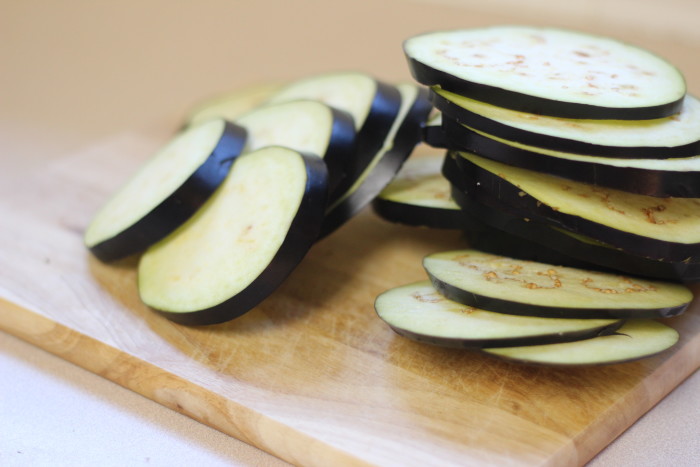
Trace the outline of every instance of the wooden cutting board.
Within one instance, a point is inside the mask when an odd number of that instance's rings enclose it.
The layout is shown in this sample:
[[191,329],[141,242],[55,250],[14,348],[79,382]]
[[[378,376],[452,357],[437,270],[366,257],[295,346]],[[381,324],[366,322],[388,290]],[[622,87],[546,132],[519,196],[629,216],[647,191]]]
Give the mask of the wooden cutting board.
[[605,367],[571,369],[519,366],[470,352],[450,350],[418,344],[399,337],[374,315],[373,301],[377,294],[390,287],[425,278],[419,261],[426,253],[464,246],[459,233],[397,226],[381,221],[368,210],[316,246],[289,279],[259,307],[238,320],[218,326],[190,328],[171,323],[143,306],[137,296],[134,260],[108,266],[97,261],[82,247],[82,232],[97,207],[165,140],[160,137],[137,131],[117,137],[44,168],[31,179],[11,182],[0,189],[0,328],[158,402],[293,463],[307,465],[579,465],[586,462],[700,366],[700,313],[697,302],[684,316],[666,321],[681,332],[681,342],[672,350],[649,360]]

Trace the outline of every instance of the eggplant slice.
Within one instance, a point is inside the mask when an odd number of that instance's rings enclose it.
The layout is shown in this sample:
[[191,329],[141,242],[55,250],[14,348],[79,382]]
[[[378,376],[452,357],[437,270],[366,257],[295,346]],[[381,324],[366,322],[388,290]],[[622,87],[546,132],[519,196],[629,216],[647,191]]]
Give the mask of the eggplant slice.
[[674,346],[679,340],[678,332],[666,325],[652,320],[629,320],[615,333],[590,339],[573,342],[544,345],[484,349],[483,352],[504,359],[522,363],[559,366],[605,365],[629,362],[656,355]]
[[175,322],[193,325],[215,324],[233,319],[249,311],[272,293],[304,257],[316,238],[323,218],[327,191],[327,170],[320,158],[280,147],[269,147],[239,156],[229,175],[219,189],[191,219],[172,234],[147,250],[142,257],[138,269],[139,292],[143,302]]
[[451,197],[451,186],[449,182],[441,173],[444,158],[442,154],[437,154],[421,157],[415,157],[408,160],[394,178],[379,194],[372,202],[373,209],[379,216],[389,221],[414,226],[423,226],[432,228],[455,229],[465,228],[465,218],[460,208]]
[[396,87],[378,80],[369,75],[359,72],[336,72],[316,75],[298,80],[285,86],[266,101],[269,105],[303,99],[312,99],[348,113],[352,116],[357,134],[355,152],[350,164],[345,168],[345,176],[338,186],[331,185],[331,199],[336,199],[349,189],[356,179],[367,167],[382,147],[401,105],[401,95]]
[[389,290],[379,295],[375,302],[375,309],[379,317],[400,335],[416,341],[447,347],[470,348],[503,347],[565,342],[595,337],[600,335],[613,333],[623,324],[623,320],[607,319],[567,319],[518,316],[491,312],[464,305],[447,299],[439,294],[428,281],[422,281]]
[[423,265],[437,291],[447,298],[466,305],[501,313],[548,317],[583,318],[645,318],[674,316],[683,313],[693,298],[692,292],[683,285],[601,272],[527,261],[468,249],[436,253],[426,256],[423,261]]
[[593,185],[615,189],[647,196],[660,197],[700,198],[700,156],[684,158],[654,159],[629,159],[580,155],[536,147],[510,141],[468,128],[445,117],[443,125],[448,144],[453,150],[472,152],[483,157],[511,165]]
[[214,118],[222,118],[229,121],[233,121],[242,115],[261,105],[267,99],[281,88],[281,84],[271,83],[259,83],[249,85],[233,91],[204,100],[191,109],[186,118],[186,125],[195,125]]
[[636,255],[671,262],[700,262],[700,198],[658,198],[628,193],[617,190],[597,187],[507,165],[465,152],[459,152],[456,161],[460,165],[465,182],[464,188],[470,198],[483,204],[490,201],[499,204],[490,206],[520,217],[535,220],[596,239],[611,246]]
[[[660,159],[700,156],[700,100],[689,95],[685,97],[679,113],[665,118],[638,121],[569,119],[557,118],[515,111],[495,106],[434,87],[431,91],[431,100],[444,116],[467,127],[514,142],[565,152],[604,157],[642,159]],[[457,135],[460,129],[452,124],[451,134]]]
[[503,26],[427,33],[410,38],[404,44],[404,50],[412,74],[418,82],[427,85],[438,85],[443,89],[509,109],[564,118],[645,120],[671,116],[680,110],[686,91],[685,81],[681,73],[666,61],[648,51],[607,38],[558,29],[515,26]]
[[242,127],[217,119],[190,127],[180,133],[158,152],[124,185],[113,195],[94,217],[84,234],[84,243],[95,256],[103,261],[117,260],[142,251],[167,235],[192,216],[225,179],[235,158],[240,155],[246,142],[246,131]]
[[431,106],[427,98],[427,89],[411,84],[405,83],[397,85],[402,97],[402,103],[391,128],[381,148],[363,171],[354,180],[347,190],[332,200],[327,210],[320,238],[327,236],[338,228],[371,203],[374,198],[389,184],[421,139],[421,129],[430,114]]
[[306,154],[314,154],[322,158],[328,168],[329,180],[329,188],[338,185],[352,166],[356,147],[356,136],[353,119],[348,113],[314,100],[298,100],[283,103],[260,106],[236,119],[237,124],[248,130],[248,142],[245,150],[249,152],[269,146],[284,146]]

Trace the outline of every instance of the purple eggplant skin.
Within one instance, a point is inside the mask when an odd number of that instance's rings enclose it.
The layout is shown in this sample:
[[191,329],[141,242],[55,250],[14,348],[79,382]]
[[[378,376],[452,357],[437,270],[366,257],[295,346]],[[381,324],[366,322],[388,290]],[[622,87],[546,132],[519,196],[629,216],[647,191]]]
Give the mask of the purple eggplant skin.
[[[416,147],[422,141],[421,131],[432,109],[431,105],[427,97],[427,89],[420,88],[417,96],[395,135],[392,147],[386,152],[360,185],[340,203],[328,211],[319,236],[319,240],[329,235],[371,203],[374,198],[388,185]],[[350,184],[350,188],[355,182],[355,178]]]
[[230,122],[225,122],[221,138],[209,156],[199,168],[175,191],[141,219],[117,235],[91,247],[90,251],[103,262],[115,261],[139,253],[166,236],[186,221],[205,203],[227,176],[234,161],[243,151],[247,137],[247,131],[242,127]]
[[437,85],[448,91],[495,105],[513,110],[554,117],[580,119],[644,120],[660,118],[671,116],[680,111],[683,100],[682,96],[676,101],[665,104],[645,107],[631,108],[600,107],[587,104],[560,101],[528,95],[485,84],[468,81],[429,66],[406,55],[409,69],[415,80],[424,85],[429,86]]
[[355,163],[355,155],[357,152],[357,135],[353,117],[349,112],[330,107],[333,122],[328,147],[325,153],[321,155],[328,168],[328,189],[332,190],[339,185],[346,176],[347,172],[352,170]]
[[339,181],[330,187],[329,198],[329,204],[339,198],[352,187],[355,181],[364,171],[373,159],[376,153],[380,151],[395,119],[401,105],[401,95],[397,87],[377,80],[377,91],[372,102],[368,116],[361,128],[357,131],[354,152],[349,157],[350,164],[345,167]]
[[700,172],[655,170],[632,167],[619,167],[591,162],[587,162],[564,159],[508,145],[472,131],[451,119],[443,118],[443,124],[447,146],[454,150],[468,151],[484,157],[511,165],[593,185],[611,188],[647,196],[664,197],[700,198]]
[[460,230],[466,228],[468,224],[463,213],[459,210],[424,206],[407,204],[377,197],[373,200],[372,205],[373,209],[378,216],[388,221],[416,227],[425,227],[439,229],[455,229]]
[[447,136],[442,125],[425,125],[422,131],[422,141],[428,145],[435,148],[441,149],[445,149],[450,148],[451,144],[447,138]]
[[613,334],[623,325],[625,321],[621,319],[610,324],[595,329],[567,332],[567,333],[510,338],[466,339],[437,337],[430,335],[418,333],[390,326],[392,330],[399,335],[417,342],[444,347],[460,349],[474,349],[527,346],[552,344],[570,342]]
[[185,313],[178,313],[156,310],[159,314],[176,323],[192,326],[197,326],[218,324],[232,320],[243,315],[262,302],[277,289],[302,260],[313,245],[323,220],[327,197],[328,172],[325,163],[317,155],[301,154],[306,164],[307,176],[306,190],[296,215],[282,244],[272,260],[262,273],[242,291],[222,303],[206,309]]
[[527,221],[471,201],[461,189],[453,184],[452,195],[461,208],[468,228],[465,232],[466,239],[473,248],[486,252],[528,260],[579,268],[621,273],[651,279],[682,282],[688,284],[700,281],[700,263],[668,262],[654,260],[626,253],[617,249],[586,243],[535,221]]
[[[622,146],[610,146],[602,145],[532,132],[509,126],[470,111],[431,91],[431,100],[436,108],[443,113],[443,127],[446,120],[451,120],[455,123],[462,124],[491,135],[511,141],[538,147],[577,154],[604,157],[639,159],[660,159],[690,157],[700,154],[700,141],[674,147]],[[455,127],[453,123],[450,127],[450,133],[455,134]]]
[[462,157],[456,157],[455,161],[459,165],[464,184],[462,186],[469,199],[495,209],[500,210],[521,218],[534,220],[575,233],[580,233],[631,254],[670,262],[687,262],[696,263],[700,262],[700,243],[689,243],[669,242],[619,230],[581,217],[556,211],[502,178],[473,164]]

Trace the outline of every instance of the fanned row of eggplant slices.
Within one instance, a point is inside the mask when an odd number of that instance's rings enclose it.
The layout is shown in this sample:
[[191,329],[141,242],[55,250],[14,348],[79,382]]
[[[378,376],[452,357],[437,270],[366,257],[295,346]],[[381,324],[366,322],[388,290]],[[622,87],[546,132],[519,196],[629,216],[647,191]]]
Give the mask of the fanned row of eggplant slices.
[[459,229],[465,233],[466,249],[428,254],[422,263],[429,280],[396,287],[381,294],[374,303],[377,314],[398,334],[420,342],[450,347],[477,349],[497,357],[526,363],[550,365],[595,365],[627,362],[660,353],[678,342],[677,331],[657,319],[669,319],[686,311],[693,297],[686,284],[700,280],[700,166],[700,101],[688,94],[682,73],[661,57],[614,39],[550,28],[507,26],[425,33],[408,39],[403,47],[413,78],[429,87],[433,113],[422,130],[423,141],[443,153],[412,159],[372,203],[376,214],[388,221],[414,226]]
[[173,321],[193,326],[227,322],[251,310],[269,296],[302,260],[313,244],[331,233],[364,208],[389,183],[422,138],[422,128],[432,109],[426,88],[410,83],[388,84],[362,72],[334,72],[304,78],[290,83],[252,85],[203,102],[189,113],[182,130],[113,195],[93,218],[85,233],[84,242],[99,260],[114,261],[139,253],[138,286],[141,301]]
[[[422,264],[428,278],[380,293],[374,305],[377,314],[397,334],[424,343],[479,351],[518,362],[548,365],[596,365],[628,362],[660,353],[678,342],[678,332],[658,319],[670,319],[686,311],[693,298],[686,284],[700,280],[700,100],[688,94],[682,72],[659,56],[618,40],[567,30],[519,25],[421,33],[402,44],[410,73],[418,83],[389,84],[363,72],[328,72],[294,81],[253,84],[202,102],[190,111],[181,130],[105,203],[85,232],[85,244],[99,260],[112,261],[139,254],[138,287],[142,302],[173,321],[190,325],[222,324],[251,310],[273,293],[316,243],[329,235],[370,204],[382,220],[414,227],[464,231],[465,249],[427,255]],[[416,146],[423,143],[437,149],[409,159]]]

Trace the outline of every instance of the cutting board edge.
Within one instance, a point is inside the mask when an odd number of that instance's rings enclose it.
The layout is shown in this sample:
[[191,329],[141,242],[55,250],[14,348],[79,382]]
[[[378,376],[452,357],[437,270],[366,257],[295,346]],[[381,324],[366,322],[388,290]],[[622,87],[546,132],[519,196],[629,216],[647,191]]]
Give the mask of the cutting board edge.
[[[166,407],[294,465],[323,466],[331,465],[344,466],[367,466],[372,465],[350,453],[340,450],[255,410],[219,395],[169,372],[155,365],[54,321],[47,317],[0,297],[0,330],[9,334]],[[12,320],[3,319],[10,314],[21,315],[21,319],[14,319],[13,326],[6,324]],[[207,412],[203,412],[199,407],[222,407],[226,409]],[[157,391],[152,381],[155,377],[161,382]],[[150,383],[142,386],[138,383],[146,378]],[[140,374],[141,378],[133,378],[133,374]],[[64,345],[68,341],[72,341],[70,346]],[[100,354],[100,359],[91,357]]]
[[[602,414],[597,421],[572,438],[577,450],[581,455],[581,465],[588,463],[658,404],[669,394],[700,368],[700,337],[696,335],[689,341],[682,344],[674,353],[674,360],[669,357],[646,378],[624,397],[608,408],[606,412],[614,415],[609,416]],[[678,360],[688,362],[679,372]],[[644,403],[631,404],[626,401],[642,399]],[[621,416],[625,422],[618,421]],[[593,446],[601,446],[594,449]]]

